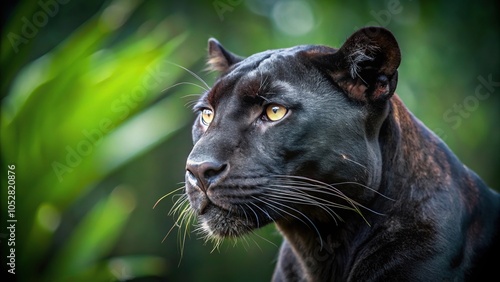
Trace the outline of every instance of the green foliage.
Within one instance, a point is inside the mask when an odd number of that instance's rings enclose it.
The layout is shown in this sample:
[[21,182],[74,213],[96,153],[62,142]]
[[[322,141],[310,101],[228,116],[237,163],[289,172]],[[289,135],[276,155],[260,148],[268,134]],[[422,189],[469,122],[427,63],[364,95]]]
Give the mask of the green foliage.
[[[153,27],[148,35],[134,34],[116,42],[109,43],[120,23],[109,21],[111,16],[123,19],[135,9],[133,1],[117,1],[110,4],[80,27],[54,49],[24,66],[16,76],[2,109],[2,153],[5,163],[15,164],[17,177],[17,193],[16,210],[23,223],[18,225],[17,232],[19,268],[31,268],[44,263],[58,227],[66,209],[98,182],[115,170],[135,158],[185,125],[188,119],[183,103],[175,93],[155,104],[150,103],[176,81],[183,70],[172,66],[168,61],[185,39],[185,35],[177,36],[162,33],[161,26]],[[91,273],[102,276],[97,270],[107,271],[99,266],[112,248],[135,206],[136,195],[125,187],[117,187],[111,193],[100,198],[88,211],[56,250],[44,274],[28,271],[18,274],[28,281],[33,281],[33,276],[45,281],[82,280]],[[159,275],[163,271],[157,268],[139,268],[143,275]],[[159,258],[143,257],[143,261]],[[110,8],[117,12],[110,16]]]
[[255,236],[234,245],[230,242],[211,253],[212,247],[193,236],[186,238],[183,260],[175,231],[161,242],[176,220],[167,215],[176,198],[168,197],[151,209],[159,198],[182,185],[185,159],[191,147],[190,126],[193,117],[186,105],[195,98],[189,95],[202,93],[204,84],[183,68],[188,68],[210,82],[213,77],[203,73],[207,38],[214,36],[229,49],[243,56],[268,49],[287,47],[300,44],[324,44],[338,47],[356,28],[368,25],[382,25],[394,32],[403,51],[397,93],[414,113],[441,136],[465,163],[472,168],[494,188],[500,187],[498,175],[500,132],[495,122],[499,117],[499,86],[499,21],[494,9],[496,1],[471,6],[467,1],[358,1],[347,4],[339,1],[276,0],[218,1],[140,1],[136,0],[94,1],[42,1],[21,1],[8,19],[2,34],[0,60],[2,64],[2,105],[0,116],[2,167],[2,226],[7,221],[6,188],[6,166],[16,165],[16,270],[18,281],[122,281],[135,278],[166,278],[170,281],[269,281],[281,239],[272,226],[266,227]]

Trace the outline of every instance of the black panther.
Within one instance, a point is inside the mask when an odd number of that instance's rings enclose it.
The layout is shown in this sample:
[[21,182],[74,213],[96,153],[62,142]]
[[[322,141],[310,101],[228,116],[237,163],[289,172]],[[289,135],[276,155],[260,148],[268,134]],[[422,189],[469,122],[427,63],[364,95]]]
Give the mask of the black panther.
[[228,51],[214,39],[209,39],[209,67],[221,73],[212,88],[201,96],[195,107],[198,116],[192,129],[194,146],[187,160],[186,171],[186,193],[190,206],[207,236],[215,238],[237,237],[274,222],[284,238],[272,281],[483,281],[494,278],[499,265],[500,195],[492,190],[472,171],[465,166],[442,141],[411,113],[395,93],[401,56],[398,44],[392,33],[383,28],[369,27],[354,32],[339,49],[324,46],[310,45],[267,51],[243,58]]

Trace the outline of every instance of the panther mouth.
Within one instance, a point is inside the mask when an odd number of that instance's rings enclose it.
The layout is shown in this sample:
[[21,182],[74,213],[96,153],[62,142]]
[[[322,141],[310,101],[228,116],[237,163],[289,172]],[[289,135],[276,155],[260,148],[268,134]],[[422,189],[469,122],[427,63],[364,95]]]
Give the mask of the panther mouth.
[[248,233],[259,227],[255,220],[259,220],[251,217],[241,206],[229,204],[229,199],[225,199],[212,191],[217,189],[206,190],[201,187],[196,179],[188,172],[186,175],[186,191],[189,201],[191,209],[196,213],[200,224],[201,230],[210,237],[222,238],[231,237],[238,237]]
[[[298,176],[275,175],[268,177],[251,176],[245,177],[229,177],[206,190],[195,176],[188,171],[186,175],[186,194],[189,201],[190,209],[197,216],[201,231],[206,234],[208,238],[218,238],[237,237],[247,234],[272,222],[278,223],[283,222],[294,222],[308,226],[313,230],[317,230],[316,223],[321,222],[332,220],[337,223],[343,220],[341,214],[353,212],[363,217],[360,209],[361,205],[344,194],[336,186],[310,178]],[[337,185],[351,184],[353,189],[366,186],[352,182],[344,182]]]

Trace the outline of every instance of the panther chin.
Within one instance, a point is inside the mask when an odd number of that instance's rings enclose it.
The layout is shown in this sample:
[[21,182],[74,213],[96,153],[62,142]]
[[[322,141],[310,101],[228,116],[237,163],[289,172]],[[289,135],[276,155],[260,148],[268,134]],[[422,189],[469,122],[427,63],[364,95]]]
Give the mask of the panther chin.
[[202,231],[210,238],[216,238],[220,239],[225,238],[233,238],[240,237],[253,231],[258,228],[255,223],[238,214],[235,214],[214,205],[211,202],[205,209],[204,213],[198,216]]

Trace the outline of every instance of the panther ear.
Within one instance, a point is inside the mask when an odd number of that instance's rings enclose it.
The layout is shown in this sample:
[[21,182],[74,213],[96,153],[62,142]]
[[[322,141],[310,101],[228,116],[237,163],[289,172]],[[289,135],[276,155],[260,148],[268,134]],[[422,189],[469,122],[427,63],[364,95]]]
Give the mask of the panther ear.
[[391,32],[384,28],[378,27],[367,27],[359,30],[349,37],[339,50],[333,54],[327,55],[326,61],[322,59],[323,62],[328,64],[327,68],[334,81],[353,99],[361,101],[377,101],[389,99],[393,94],[396,88],[397,82],[397,69],[399,66],[401,58],[400,50],[397,41]]
[[217,71],[221,72],[225,72],[230,67],[234,64],[240,62],[243,58],[232,53],[228,51],[214,38],[210,38],[208,42],[208,69]]

